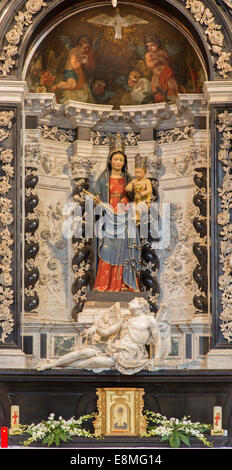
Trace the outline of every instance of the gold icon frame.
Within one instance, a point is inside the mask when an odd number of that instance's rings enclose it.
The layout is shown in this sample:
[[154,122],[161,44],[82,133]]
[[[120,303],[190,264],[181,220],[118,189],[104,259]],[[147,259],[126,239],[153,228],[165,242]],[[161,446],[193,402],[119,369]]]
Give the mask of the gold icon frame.
[[143,401],[144,389],[142,388],[98,388],[96,393],[98,397],[97,405],[98,407],[98,414],[94,422],[95,435],[110,436],[139,436],[145,433],[147,424],[146,420],[143,414],[144,400]]

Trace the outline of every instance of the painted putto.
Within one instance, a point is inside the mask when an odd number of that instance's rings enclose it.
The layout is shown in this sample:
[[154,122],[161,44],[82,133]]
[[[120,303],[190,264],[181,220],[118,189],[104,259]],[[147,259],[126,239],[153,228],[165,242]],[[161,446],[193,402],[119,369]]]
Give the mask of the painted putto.
[[29,91],[38,93],[51,92],[55,93],[57,102],[62,103],[68,100],[99,104],[110,104],[116,108],[122,105],[134,105],[165,102],[175,103],[178,93],[200,93],[206,77],[199,51],[195,50],[190,34],[185,35],[173,26],[169,20],[156,13],[125,5],[121,5],[116,8],[109,6],[94,8],[82,12],[78,12],[67,18],[52,30],[39,45],[27,66],[26,77]]

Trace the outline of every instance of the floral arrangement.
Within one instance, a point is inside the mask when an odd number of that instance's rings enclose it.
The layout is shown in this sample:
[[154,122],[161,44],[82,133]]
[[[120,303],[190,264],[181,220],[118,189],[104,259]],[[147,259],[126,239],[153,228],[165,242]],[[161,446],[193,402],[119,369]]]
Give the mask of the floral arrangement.
[[73,417],[67,420],[63,419],[61,416],[56,421],[54,413],[51,413],[47,421],[43,420],[43,421],[37,424],[32,423],[31,425],[20,425],[20,429],[23,433],[31,435],[27,440],[23,442],[23,446],[28,446],[34,442],[38,440],[42,440],[42,445],[49,447],[54,444],[59,447],[61,441],[65,442],[72,439],[73,437],[78,436],[86,437],[91,438],[95,436],[91,432],[86,430],[81,427],[82,423],[87,421],[95,416],[95,412],[89,415],[80,416],[77,420]]
[[161,436],[161,443],[168,440],[171,447],[179,448],[182,442],[188,446],[190,446],[190,437],[196,438],[203,442],[207,447],[212,447],[212,443],[208,441],[204,435],[207,432],[211,429],[211,425],[203,424],[196,422],[193,423],[189,418],[189,416],[185,416],[181,419],[173,418],[168,419],[167,417],[161,415],[161,414],[148,411],[145,411],[145,417],[148,424],[153,423],[148,426],[146,434],[143,436],[146,437]]

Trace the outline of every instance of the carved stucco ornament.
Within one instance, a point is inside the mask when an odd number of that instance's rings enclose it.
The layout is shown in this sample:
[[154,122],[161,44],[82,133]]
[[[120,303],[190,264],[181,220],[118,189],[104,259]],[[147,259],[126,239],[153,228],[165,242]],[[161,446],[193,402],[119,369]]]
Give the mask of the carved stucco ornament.
[[218,158],[221,161],[224,173],[222,187],[218,189],[221,204],[220,205],[221,211],[217,217],[217,222],[221,228],[220,235],[221,239],[220,244],[220,256],[219,261],[222,269],[222,273],[219,277],[219,288],[222,292],[222,311],[220,314],[221,325],[220,326],[224,338],[230,343],[232,340],[232,274],[231,266],[232,244],[232,226],[230,213],[232,206],[232,177],[231,173],[232,163],[231,159],[232,155],[231,147],[232,131],[232,113],[225,111],[218,116],[219,123],[217,127],[221,135],[221,140]]
[[[12,258],[13,254],[12,250],[12,246],[14,242],[12,238],[10,227],[13,222],[12,205],[13,207],[12,201],[9,196],[9,192],[11,188],[11,180],[14,176],[13,155],[12,149],[6,148],[0,148],[0,157],[1,169],[3,174],[0,179],[0,254],[0,325],[1,329],[0,334],[0,341],[4,343],[6,339],[13,330],[14,326],[14,321],[11,312],[10,307],[14,300],[14,292],[12,288]],[[0,138],[1,142],[5,141],[9,136],[12,125],[12,121],[14,117],[14,111],[4,111],[0,113]]]
[[162,131],[164,130],[162,130],[158,132],[158,140],[159,144],[170,143],[178,142],[179,141],[188,140],[192,138],[193,130],[193,126],[186,126],[183,128],[176,128],[169,130]]
[[224,45],[224,36],[221,30],[221,25],[216,24],[215,19],[212,13],[209,8],[205,7],[204,2],[197,0],[183,0],[187,9],[189,9],[195,20],[203,26],[207,28],[203,30],[206,37],[210,50],[212,54],[218,56],[216,63],[219,75],[220,75],[224,78],[228,78],[228,74],[231,74],[232,70],[232,66],[229,64],[231,53],[223,51]]
[[25,33],[25,28],[32,24],[34,17],[42,8],[47,6],[47,3],[42,0],[28,0],[25,5],[25,9],[22,11],[18,11],[14,19],[14,25],[11,30],[8,31],[5,36],[6,44],[3,48],[0,53],[0,61],[2,62],[0,65],[0,75],[6,76],[15,65],[16,63],[15,58],[18,53],[20,43],[22,38]]

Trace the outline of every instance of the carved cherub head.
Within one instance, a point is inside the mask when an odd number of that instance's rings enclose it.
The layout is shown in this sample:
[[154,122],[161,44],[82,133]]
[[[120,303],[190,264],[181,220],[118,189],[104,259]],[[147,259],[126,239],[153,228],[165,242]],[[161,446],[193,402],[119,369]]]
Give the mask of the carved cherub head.
[[186,172],[188,168],[190,160],[190,158],[188,154],[184,154],[179,156],[174,159],[174,163],[175,167],[179,174],[183,176]]

